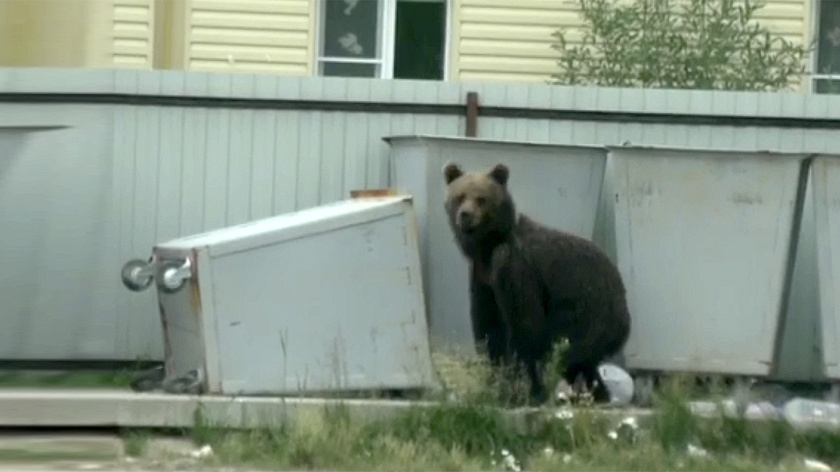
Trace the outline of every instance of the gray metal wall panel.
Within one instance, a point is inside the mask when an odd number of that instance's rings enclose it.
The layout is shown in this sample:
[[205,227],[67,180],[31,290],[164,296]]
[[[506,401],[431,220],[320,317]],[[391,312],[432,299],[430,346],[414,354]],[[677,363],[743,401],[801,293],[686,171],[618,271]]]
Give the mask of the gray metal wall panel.
[[[0,262],[0,319],[4,319],[4,329],[0,330],[0,357],[73,357],[104,358],[124,354],[115,337],[115,302],[118,287],[108,275],[109,261],[117,258],[113,235],[112,217],[116,212],[112,183],[111,137],[113,133],[112,111],[102,106],[74,106],[72,114],[59,113],[61,120],[72,115],[76,122],[52,121],[52,125],[68,126],[54,131],[36,128],[0,130]],[[49,110],[57,107],[41,105],[8,105],[1,108],[0,114],[13,116],[29,109]]]

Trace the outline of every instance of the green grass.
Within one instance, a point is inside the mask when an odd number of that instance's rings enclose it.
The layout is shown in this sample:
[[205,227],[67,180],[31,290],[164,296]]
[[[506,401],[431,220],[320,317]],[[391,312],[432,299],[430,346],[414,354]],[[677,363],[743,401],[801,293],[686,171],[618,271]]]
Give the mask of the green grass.
[[130,372],[43,372],[0,372],[0,388],[123,388],[128,388],[130,380]]
[[12,449],[0,449],[0,465],[5,462],[13,462],[18,463],[22,462],[39,463],[59,461],[100,461],[113,460],[117,459],[117,455],[106,452],[76,451],[35,451],[23,448]]
[[[616,431],[622,417],[602,415],[589,408],[573,408],[571,418],[556,418],[556,407],[541,412],[539,419],[524,426],[509,421],[508,406],[516,406],[528,387],[522,385],[522,376],[504,376],[476,358],[435,358],[444,389],[434,397],[445,400],[432,407],[415,406],[392,418],[352,422],[346,407],[331,407],[270,430],[228,431],[206,424],[197,416],[198,427],[190,433],[197,446],[210,444],[214,451],[210,464],[281,470],[360,470],[453,471],[512,470],[505,465],[504,451],[515,457],[522,470],[547,471],[688,470],[697,471],[768,470],[806,470],[804,458],[816,459],[837,467],[840,463],[840,434],[829,432],[796,432],[784,422],[753,422],[725,417],[706,419],[692,417],[683,400],[693,395],[689,385],[677,377],[657,392],[653,415],[637,419],[639,427],[634,434],[628,428]],[[704,456],[690,453],[702,449]]]
[[140,457],[145,455],[148,449],[150,437],[148,433],[142,430],[131,429],[123,432],[122,436],[123,440],[125,455],[132,457]]

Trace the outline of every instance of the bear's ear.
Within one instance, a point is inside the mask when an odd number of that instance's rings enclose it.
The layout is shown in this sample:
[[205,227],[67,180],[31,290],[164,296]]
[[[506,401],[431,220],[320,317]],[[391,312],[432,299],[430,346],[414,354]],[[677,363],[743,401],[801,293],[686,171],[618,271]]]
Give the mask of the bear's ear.
[[445,181],[447,185],[462,175],[464,174],[461,168],[458,164],[450,162],[445,165],[443,170]]
[[492,178],[501,185],[505,186],[508,180],[509,174],[509,170],[507,166],[500,163],[495,166],[489,173]]

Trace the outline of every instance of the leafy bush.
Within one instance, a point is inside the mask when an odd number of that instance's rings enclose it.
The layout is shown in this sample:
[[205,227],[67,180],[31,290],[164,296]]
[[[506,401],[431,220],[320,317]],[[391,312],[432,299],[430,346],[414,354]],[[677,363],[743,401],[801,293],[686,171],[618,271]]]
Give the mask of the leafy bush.
[[582,84],[623,87],[714,89],[768,91],[784,89],[796,84],[805,71],[805,61],[812,47],[795,44],[769,31],[754,20],[755,14],[763,5],[753,0],[577,0],[584,23],[584,35],[581,43],[570,44],[564,31],[559,30],[553,35],[558,41],[551,46],[560,52],[560,72],[552,76],[552,82],[558,84]]

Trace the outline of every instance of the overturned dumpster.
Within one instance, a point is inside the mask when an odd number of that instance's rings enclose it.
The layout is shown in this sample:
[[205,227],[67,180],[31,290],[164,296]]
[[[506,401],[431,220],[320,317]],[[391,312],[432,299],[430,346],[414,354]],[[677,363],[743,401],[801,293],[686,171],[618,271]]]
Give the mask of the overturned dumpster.
[[410,196],[383,196],[356,198],[168,241],[154,246],[150,260],[131,260],[123,266],[122,279],[127,288],[139,292],[155,284],[165,339],[165,374],[161,384],[164,391],[221,394],[302,394],[332,391],[423,388],[433,385],[433,380],[415,224]]
[[433,348],[471,352],[474,348],[472,329],[469,312],[469,280],[468,263],[456,246],[444,211],[445,187],[442,171],[447,162],[457,162],[466,170],[488,170],[498,163],[503,163],[510,168],[509,189],[520,211],[530,215],[541,222],[588,238],[592,237],[600,199],[607,153],[605,148],[466,138],[413,135],[382,138],[391,146],[391,185],[400,191],[412,194],[417,214],[425,288]]
[[[820,312],[824,375],[835,383],[840,382],[840,156],[830,156],[820,155],[813,158],[812,175],[817,242]],[[835,396],[840,393],[835,386]]]
[[627,367],[638,371],[677,371],[765,376],[771,375],[778,356],[784,310],[803,199],[808,154],[640,147],[609,147],[610,158],[614,166],[616,251],[619,267],[625,281],[633,323],[632,333],[623,353]]

